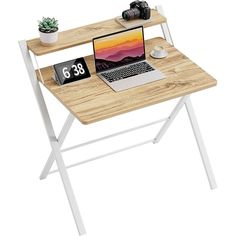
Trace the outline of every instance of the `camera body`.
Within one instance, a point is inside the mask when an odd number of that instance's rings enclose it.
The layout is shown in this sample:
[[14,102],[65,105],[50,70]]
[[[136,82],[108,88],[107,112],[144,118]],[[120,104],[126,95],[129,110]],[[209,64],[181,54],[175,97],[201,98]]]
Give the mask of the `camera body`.
[[146,1],[141,1],[137,0],[135,1],[130,3],[130,9],[123,11],[122,14],[123,19],[127,20],[138,19],[142,19],[146,20],[150,18],[151,14],[151,10]]

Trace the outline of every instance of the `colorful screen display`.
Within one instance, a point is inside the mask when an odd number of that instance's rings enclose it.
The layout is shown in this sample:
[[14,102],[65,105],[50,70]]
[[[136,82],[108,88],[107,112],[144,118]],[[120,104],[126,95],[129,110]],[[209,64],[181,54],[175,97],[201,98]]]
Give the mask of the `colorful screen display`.
[[137,28],[106,36],[94,39],[93,43],[94,47],[94,52],[96,71],[99,72],[117,67],[128,64],[145,59],[145,54],[143,34],[143,27]]

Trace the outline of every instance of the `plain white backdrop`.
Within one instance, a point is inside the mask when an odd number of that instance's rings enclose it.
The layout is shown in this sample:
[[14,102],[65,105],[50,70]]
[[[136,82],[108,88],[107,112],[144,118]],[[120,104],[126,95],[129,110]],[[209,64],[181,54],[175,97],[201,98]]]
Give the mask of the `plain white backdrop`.
[[[151,7],[162,4],[168,19],[175,46],[218,80],[218,86],[192,95],[192,100],[218,185],[218,190],[210,190],[194,137],[185,110],[181,111],[174,123],[158,145],[150,144],[95,162],[77,167],[69,171],[71,179],[87,231],[87,236],[126,236],[130,235],[143,236],[179,236],[220,235],[235,236],[236,194],[235,106],[236,96],[235,65],[236,45],[235,23],[236,19],[234,1],[230,0],[218,1],[168,0],[158,1],[148,0]],[[72,0],[62,1],[22,1],[6,1],[1,4],[1,39],[0,48],[1,68],[0,101],[1,105],[0,130],[0,235],[9,235],[40,236],[65,235],[76,236],[77,232],[69,206],[59,175],[49,176],[47,180],[40,181],[38,177],[50,151],[46,134],[17,42],[19,40],[38,37],[37,22],[42,16],[55,16],[59,21],[60,31],[117,16],[130,5],[128,0],[117,1],[99,0],[76,1]],[[74,144],[136,124],[151,121],[168,115],[176,101],[170,101],[88,126],[83,126],[76,121],[65,145]],[[64,157],[68,163],[120,147],[124,144],[131,144],[145,137],[152,138],[158,130],[157,126],[81,150],[77,150]],[[92,53],[92,45],[88,44],[40,58],[40,65],[57,62]],[[49,109],[57,134],[67,115],[67,111],[47,91],[43,90],[49,105]],[[161,34],[157,26],[144,31],[147,38]]]

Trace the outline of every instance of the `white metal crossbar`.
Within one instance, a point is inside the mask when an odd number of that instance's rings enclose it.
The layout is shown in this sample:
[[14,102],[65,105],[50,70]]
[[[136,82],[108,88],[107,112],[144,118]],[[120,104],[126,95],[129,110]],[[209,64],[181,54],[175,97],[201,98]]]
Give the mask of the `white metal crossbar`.
[[[153,143],[153,139],[148,139],[150,140],[145,141],[132,145],[113,151],[97,156],[83,161],[81,161],[77,163],[66,166],[67,169],[83,164],[91,162],[96,160],[101,159],[105,157],[119,153],[127,150],[132,149],[136,147],[138,147],[149,143]],[[59,171],[58,169],[56,170],[50,171],[49,174],[52,174],[57,172]]]
[[132,128],[117,132],[117,133],[112,134],[102,137],[92,140],[79,144],[69,147],[62,149],[61,152],[65,152],[81,147],[91,144],[101,141],[118,136],[126,133],[134,131],[140,129],[163,122],[169,119],[170,118],[165,118],[152,122],[143,125],[137,126]]

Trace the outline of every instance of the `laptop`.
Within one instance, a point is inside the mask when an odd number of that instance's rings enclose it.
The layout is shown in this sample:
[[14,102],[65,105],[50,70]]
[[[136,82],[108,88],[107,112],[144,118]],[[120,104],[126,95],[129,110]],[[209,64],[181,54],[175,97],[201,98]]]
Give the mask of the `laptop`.
[[99,37],[93,39],[93,43],[95,66],[97,75],[107,84],[115,91],[121,91],[165,78],[165,75],[153,66],[146,61],[143,28],[142,26],[133,28]]

